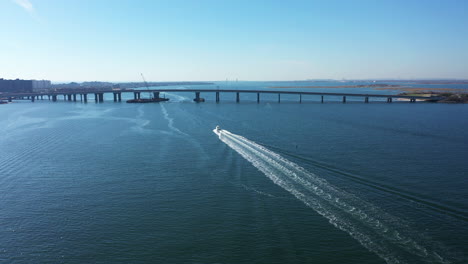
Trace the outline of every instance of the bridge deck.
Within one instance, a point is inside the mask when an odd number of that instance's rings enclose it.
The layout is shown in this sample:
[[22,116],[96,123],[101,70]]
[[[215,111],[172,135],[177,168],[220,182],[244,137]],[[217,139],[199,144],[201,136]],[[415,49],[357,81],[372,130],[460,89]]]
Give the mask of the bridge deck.
[[307,95],[330,96],[338,96],[361,97],[395,98],[416,99],[438,99],[438,97],[431,97],[417,96],[403,95],[381,94],[373,94],[351,93],[341,93],[319,92],[294,91],[274,90],[251,90],[221,89],[152,89],[148,90],[87,90],[65,91],[34,93],[6,93],[0,94],[0,96],[5,98],[9,97],[26,96],[56,95],[71,95],[101,93],[119,93],[150,92],[185,92],[216,93],[216,92],[223,93],[249,93],[272,94],[284,94]]

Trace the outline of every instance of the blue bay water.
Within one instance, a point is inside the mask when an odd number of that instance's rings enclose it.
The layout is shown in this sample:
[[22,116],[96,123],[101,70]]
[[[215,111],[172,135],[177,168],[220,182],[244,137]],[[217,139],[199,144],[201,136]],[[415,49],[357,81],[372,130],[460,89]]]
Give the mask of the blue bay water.
[[[297,96],[282,96],[279,104],[276,95],[263,96],[260,104],[256,104],[256,95],[241,95],[241,103],[235,103],[235,94],[222,94],[220,104],[214,103],[214,95],[202,94],[208,102],[197,104],[192,102],[193,94],[171,92],[168,103],[139,105],[113,102],[110,95],[103,104],[39,101],[1,105],[0,111],[0,262],[9,263],[358,263],[466,263],[468,231],[467,163],[468,149],[468,107],[464,105],[395,102],[391,104],[380,102],[364,104],[361,99],[350,99],[347,104],[339,103],[340,98],[326,98],[326,104],[320,104],[317,97],[303,97],[303,103],[299,105]],[[267,88],[271,83],[240,83],[217,83],[222,88]],[[227,131],[220,137],[211,130],[218,124]],[[386,93],[382,91],[361,90],[365,92]]]

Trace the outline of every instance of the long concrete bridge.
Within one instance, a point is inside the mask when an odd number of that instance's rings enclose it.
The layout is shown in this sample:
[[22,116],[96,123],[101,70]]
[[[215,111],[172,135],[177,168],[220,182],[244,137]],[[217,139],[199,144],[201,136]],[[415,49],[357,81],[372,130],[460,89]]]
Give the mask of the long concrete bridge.
[[346,103],[347,97],[355,97],[362,98],[365,103],[369,103],[369,98],[384,98],[389,103],[396,99],[406,99],[410,102],[414,102],[418,99],[429,101],[437,101],[443,98],[438,97],[429,97],[406,95],[393,95],[373,94],[351,93],[337,93],[315,92],[295,91],[273,90],[251,90],[217,89],[160,89],[138,90],[98,90],[86,89],[88,90],[64,91],[56,91],[37,93],[6,93],[0,94],[0,99],[11,101],[16,100],[30,100],[33,102],[36,100],[44,100],[44,97],[49,100],[56,101],[62,96],[64,101],[70,101],[77,102],[78,100],[87,103],[88,99],[93,100],[98,103],[104,101],[104,94],[113,94],[113,102],[122,102],[122,93],[133,93],[133,99],[140,99],[142,93],[152,93],[154,98],[159,98],[161,92],[194,93],[195,96],[194,101],[199,102],[205,101],[199,96],[203,93],[215,93],[215,102],[220,102],[220,93],[234,93],[236,102],[240,102],[240,93],[256,94],[257,103],[260,103],[261,98],[261,94],[276,94],[278,102],[281,102],[281,95],[285,94],[290,95],[298,95],[298,102],[302,104],[302,98],[304,95],[313,96],[320,96],[322,104],[327,96],[340,96],[342,102]]

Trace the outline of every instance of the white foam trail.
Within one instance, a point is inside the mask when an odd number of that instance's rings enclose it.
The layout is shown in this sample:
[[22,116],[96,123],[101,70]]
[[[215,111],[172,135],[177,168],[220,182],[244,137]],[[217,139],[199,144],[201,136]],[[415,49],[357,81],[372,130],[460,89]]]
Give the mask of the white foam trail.
[[[144,134],[150,134],[156,132],[155,130],[149,129],[145,127],[150,124],[150,120],[146,119],[143,118],[145,113],[143,109],[143,105],[139,107],[138,106],[137,112],[138,110],[138,114],[135,119],[130,119],[129,122],[131,122],[135,124],[135,125],[130,128],[131,131]],[[164,135],[164,131],[157,131],[159,133],[163,133]]]
[[179,130],[178,128],[174,127],[173,122],[174,124],[173,118],[170,117],[163,103],[160,104],[164,118],[168,121],[168,127],[173,131],[179,134],[183,135],[187,137],[191,137],[189,135]]
[[192,101],[189,97],[182,96],[177,94],[165,92],[165,94],[171,97],[171,101],[175,102],[179,102]]
[[252,187],[250,187],[244,184],[240,184],[238,185],[247,191],[250,191],[257,194],[273,198],[283,198],[281,197],[277,197],[271,194],[264,192],[258,190]]
[[171,117],[169,115],[166,108],[162,102],[161,104],[160,104],[164,119],[168,120],[168,125],[169,129],[173,131],[172,134],[175,135],[180,134],[181,138],[188,141],[192,144],[198,149],[200,154],[199,159],[200,157],[200,162],[198,162],[196,166],[200,167],[201,169],[203,166],[205,161],[209,159],[208,155],[206,153],[200,143],[194,139],[195,138],[188,134],[183,132],[174,126],[174,119]]
[[292,194],[325,218],[333,225],[349,234],[370,251],[375,253],[389,263],[411,263],[418,262],[441,263],[449,263],[451,262],[441,257],[440,251],[436,252],[431,249],[432,245],[429,241],[415,241],[420,238],[416,233],[406,226],[397,218],[390,215],[373,205],[332,185],[325,180],[284,158],[280,155],[254,142],[225,130],[216,130],[212,130],[221,140],[247,160],[276,184]]

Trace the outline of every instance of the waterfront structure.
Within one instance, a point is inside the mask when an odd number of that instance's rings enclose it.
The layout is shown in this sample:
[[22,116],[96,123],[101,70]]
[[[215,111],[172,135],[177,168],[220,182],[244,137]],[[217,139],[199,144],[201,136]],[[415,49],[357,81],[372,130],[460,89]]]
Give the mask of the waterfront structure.
[[63,96],[63,101],[77,101],[88,102],[88,95],[94,94],[94,100],[99,103],[104,102],[104,93],[113,93],[114,102],[122,102],[122,93],[133,93],[135,100],[141,99],[141,93],[154,93],[154,98],[159,98],[159,93],[164,92],[186,92],[195,94],[194,102],[205,102],[204,98],[199,97],[201,93],[215,93],[216,103],[220,103],[220,93],[235,94],[235,102],[240,103],[240,93],[256,94],[257,103],[260,103],[260,94],[276,94],[278,97],[276,102],[281,103],[281,95],[298,95],[298,103],[302,103],[303,96],[320,96],[322,104],[325,96],[340,97],[343,103],[347,103],[347,97],[358,97],[363,98],[365,103],[369,103],[370,98],[385,98],[387,103],[391,103],[395,99],[405,99],[412,103],[420,100],[435,102],[443,99],[443,97],[437,96],[431,96],[431,97],[411,95],[377,94],[340,93],[311,92],[297,91],[258,90],[236,90],[228,89],[224,90],[214,89],[162,89],[140,90],[107,90],[87,89],[85,90],[63,91],[34,92],[16,93],[3,93],[0,98],[4,98],[11,102],[12,100],[23,99],[34,101],[37,99],[43,99],[46,95],[50,101],[57,101],[59,96]]
[[18,93],[43,91],[47,90],[51,88],[51,81],[47,80],[24,80],[20,79],[10,80],[1,78],[0,81],[0,92]]
[[32,87],[33,91],[37,92],[40,91],[45,91],[49,90],[52,86],[51,85],[51,81],[49,80],[32,80]]

